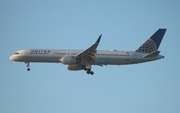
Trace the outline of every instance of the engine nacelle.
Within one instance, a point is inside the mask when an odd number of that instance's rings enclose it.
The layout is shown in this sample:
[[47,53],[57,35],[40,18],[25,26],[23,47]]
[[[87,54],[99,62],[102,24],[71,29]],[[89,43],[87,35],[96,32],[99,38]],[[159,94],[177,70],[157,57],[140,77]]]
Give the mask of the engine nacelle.
[[80,63],[81,60],[76,58],[73,56],[66,56],[64,57],[63,57],[60,59],[61,63],[69,65],[73,64],[77,64]]
[[68,65],[67,69],[70,70],[75,71],[79,70],[83,70],[84,68],[84,66],[82,65]]

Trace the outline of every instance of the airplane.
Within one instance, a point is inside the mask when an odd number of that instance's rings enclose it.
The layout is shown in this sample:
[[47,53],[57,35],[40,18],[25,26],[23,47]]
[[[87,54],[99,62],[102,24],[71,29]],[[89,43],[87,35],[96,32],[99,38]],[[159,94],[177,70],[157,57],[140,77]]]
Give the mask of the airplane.
[[26,64],[27,70],[30,71],[30,68],[29,63],[32,62],[38,62],[57,63],[61,63],[65,65],[67,65],[67,69],[70,70],[75,71],[80,70],[84,70],[89,74],[93,75],[94,73],[92,70],[92,65],[104,66],[109,65],[121,65],[134,64],[152,61],[157,60],[164,58],[164,56],[163,55],[159,55],[160,51],[158,51],[158,49],[160,45],[166,31],[166,29],[162,28],[160,28],[136,50],[135,51],[131,51],[105,50],[97,50],[97,48],[100,42],[101,38],[102,35],[100,35],[96,42],[91,46],[85,50],[73,50],[53,49],[26,49],[20,50],[16,52],[11,56],[10,55],[10,60],[20,62],[25,62]]

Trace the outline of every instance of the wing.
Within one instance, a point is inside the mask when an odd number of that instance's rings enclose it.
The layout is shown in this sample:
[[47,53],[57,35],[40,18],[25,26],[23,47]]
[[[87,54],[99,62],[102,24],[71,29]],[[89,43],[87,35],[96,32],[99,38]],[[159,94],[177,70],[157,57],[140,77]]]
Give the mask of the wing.
[[100,40],[102,35],[100,35],[96,42],[90,47],[87,49],[83,51],[76,55],[74,56],[77,58],[93,58],[91,59],[95,58],[97,50],[96,49],[99,44]]

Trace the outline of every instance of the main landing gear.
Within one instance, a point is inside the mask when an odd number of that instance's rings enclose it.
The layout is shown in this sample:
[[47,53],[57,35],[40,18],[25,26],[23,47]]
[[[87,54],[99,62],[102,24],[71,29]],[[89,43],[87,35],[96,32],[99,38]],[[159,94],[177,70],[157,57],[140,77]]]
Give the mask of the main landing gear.
[[30,71],[29,62],[25,62],[27,69],[27,71]]
[[87,74],[89,74],[93,75],[95,73],[93,71],[89,70],[87,70]]
[[86,74],[90,74],[93,75],[94,73],[95,72],[91,71],[91,65],[87,65],[84,70],[88,73]]

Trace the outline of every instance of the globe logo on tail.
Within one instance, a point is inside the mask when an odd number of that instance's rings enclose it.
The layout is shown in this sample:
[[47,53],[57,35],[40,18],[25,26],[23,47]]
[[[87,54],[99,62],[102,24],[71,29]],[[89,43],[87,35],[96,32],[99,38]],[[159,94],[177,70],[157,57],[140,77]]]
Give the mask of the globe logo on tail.
[[155,43],[152,39],[149,38],[145,43],[136,50],[136,52],[149,53],[154,52],[152,51],[157,51],[157,47]]

